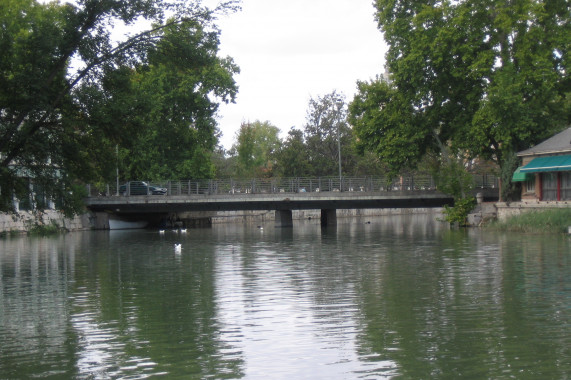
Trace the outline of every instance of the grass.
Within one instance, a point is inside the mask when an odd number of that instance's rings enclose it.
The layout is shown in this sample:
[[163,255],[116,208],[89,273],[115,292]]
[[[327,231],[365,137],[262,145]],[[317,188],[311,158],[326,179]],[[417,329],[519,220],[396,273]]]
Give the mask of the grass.
[[553,209],[541,211],[528,212],[513,216],[502,222],[497,221],[489,225],[489,228],[495,229],[501,231],[510,231],[530,233],[567,233],[570,225],[571,227],[571,208],[562,208],[560,209]]

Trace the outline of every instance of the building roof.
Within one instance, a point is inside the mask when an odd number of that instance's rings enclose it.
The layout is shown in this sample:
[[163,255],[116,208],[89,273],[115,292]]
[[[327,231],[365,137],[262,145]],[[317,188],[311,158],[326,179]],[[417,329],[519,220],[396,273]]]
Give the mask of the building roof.
[[518,152],[517,156],[527,156],[548,154],[563,153],[571,153],[571,127],[570,127],[533,147],[523,151]]

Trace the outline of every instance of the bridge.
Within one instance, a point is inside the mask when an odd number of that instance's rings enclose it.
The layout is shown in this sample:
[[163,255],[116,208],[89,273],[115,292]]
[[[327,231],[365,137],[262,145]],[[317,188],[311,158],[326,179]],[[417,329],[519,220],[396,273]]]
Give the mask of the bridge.
[[[365,177],[319,178],[285,178],[234,180],[169,181],[162,183],[144,182],[149,189],[146,195],[129,195],[129,184],[118,187],[106,184],[103,188],[88,187],[87,207],[92,211],[108,213],[120,218],[154,219],[196,211],[213,211],[273,210],[276,214],[276,226],[292,226],[292,210],[321,210],[321,225],[336,224],[336,209],[407,208],[431,208],[454,204],[452,197],[438,192],[431,176],[407,176],[389,182],[384,178]],[[476,191],[483,193],[485,199],[493,200],[498,198],[497,178],[491,176],[475,177]],[[164,195],[156,194],[165,191]]]

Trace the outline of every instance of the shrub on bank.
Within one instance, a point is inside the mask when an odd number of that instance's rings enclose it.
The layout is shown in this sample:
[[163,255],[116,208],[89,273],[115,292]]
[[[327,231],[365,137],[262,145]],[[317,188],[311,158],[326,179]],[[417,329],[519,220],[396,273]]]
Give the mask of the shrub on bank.
[[519,215],[513,216],[501,222],[499,221],[493,223],[488,227],[503,231],[513,231],[531,233],[567,233],[569,226],[571,226],[571,208],[562,208],[560,209],[552,209],[548,210],[523,213]]
[[44,225],[36,224],[29,229],[28,234],[33,235],[39,235],[43,236],[56,234],[64,232],[66,232],[66,230],[62,228],[53,221],[51,221],[51,223],[47,225]]

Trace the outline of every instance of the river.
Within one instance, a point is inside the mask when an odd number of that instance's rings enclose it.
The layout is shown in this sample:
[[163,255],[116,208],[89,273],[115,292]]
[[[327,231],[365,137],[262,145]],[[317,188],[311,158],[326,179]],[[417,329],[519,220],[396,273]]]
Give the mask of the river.
[[[406,215],[339,220],[339,225],[322,229],[316,222],[296,221],[292,229],[275,228],[269,223],[260,228],[251,224],[224,224],[185,232],[131,231],[79,232],[47,237],[8,237],[0,240],[0,379],[52,378],[57,379],[139,379],[153,377],[173,379],[460,379],[568,379],[571,375],[571,241],[570,237],[497,233],[479,229],[451,230],[430,215]],[[177,242],[183,247],[178,254],[173,247]]]

